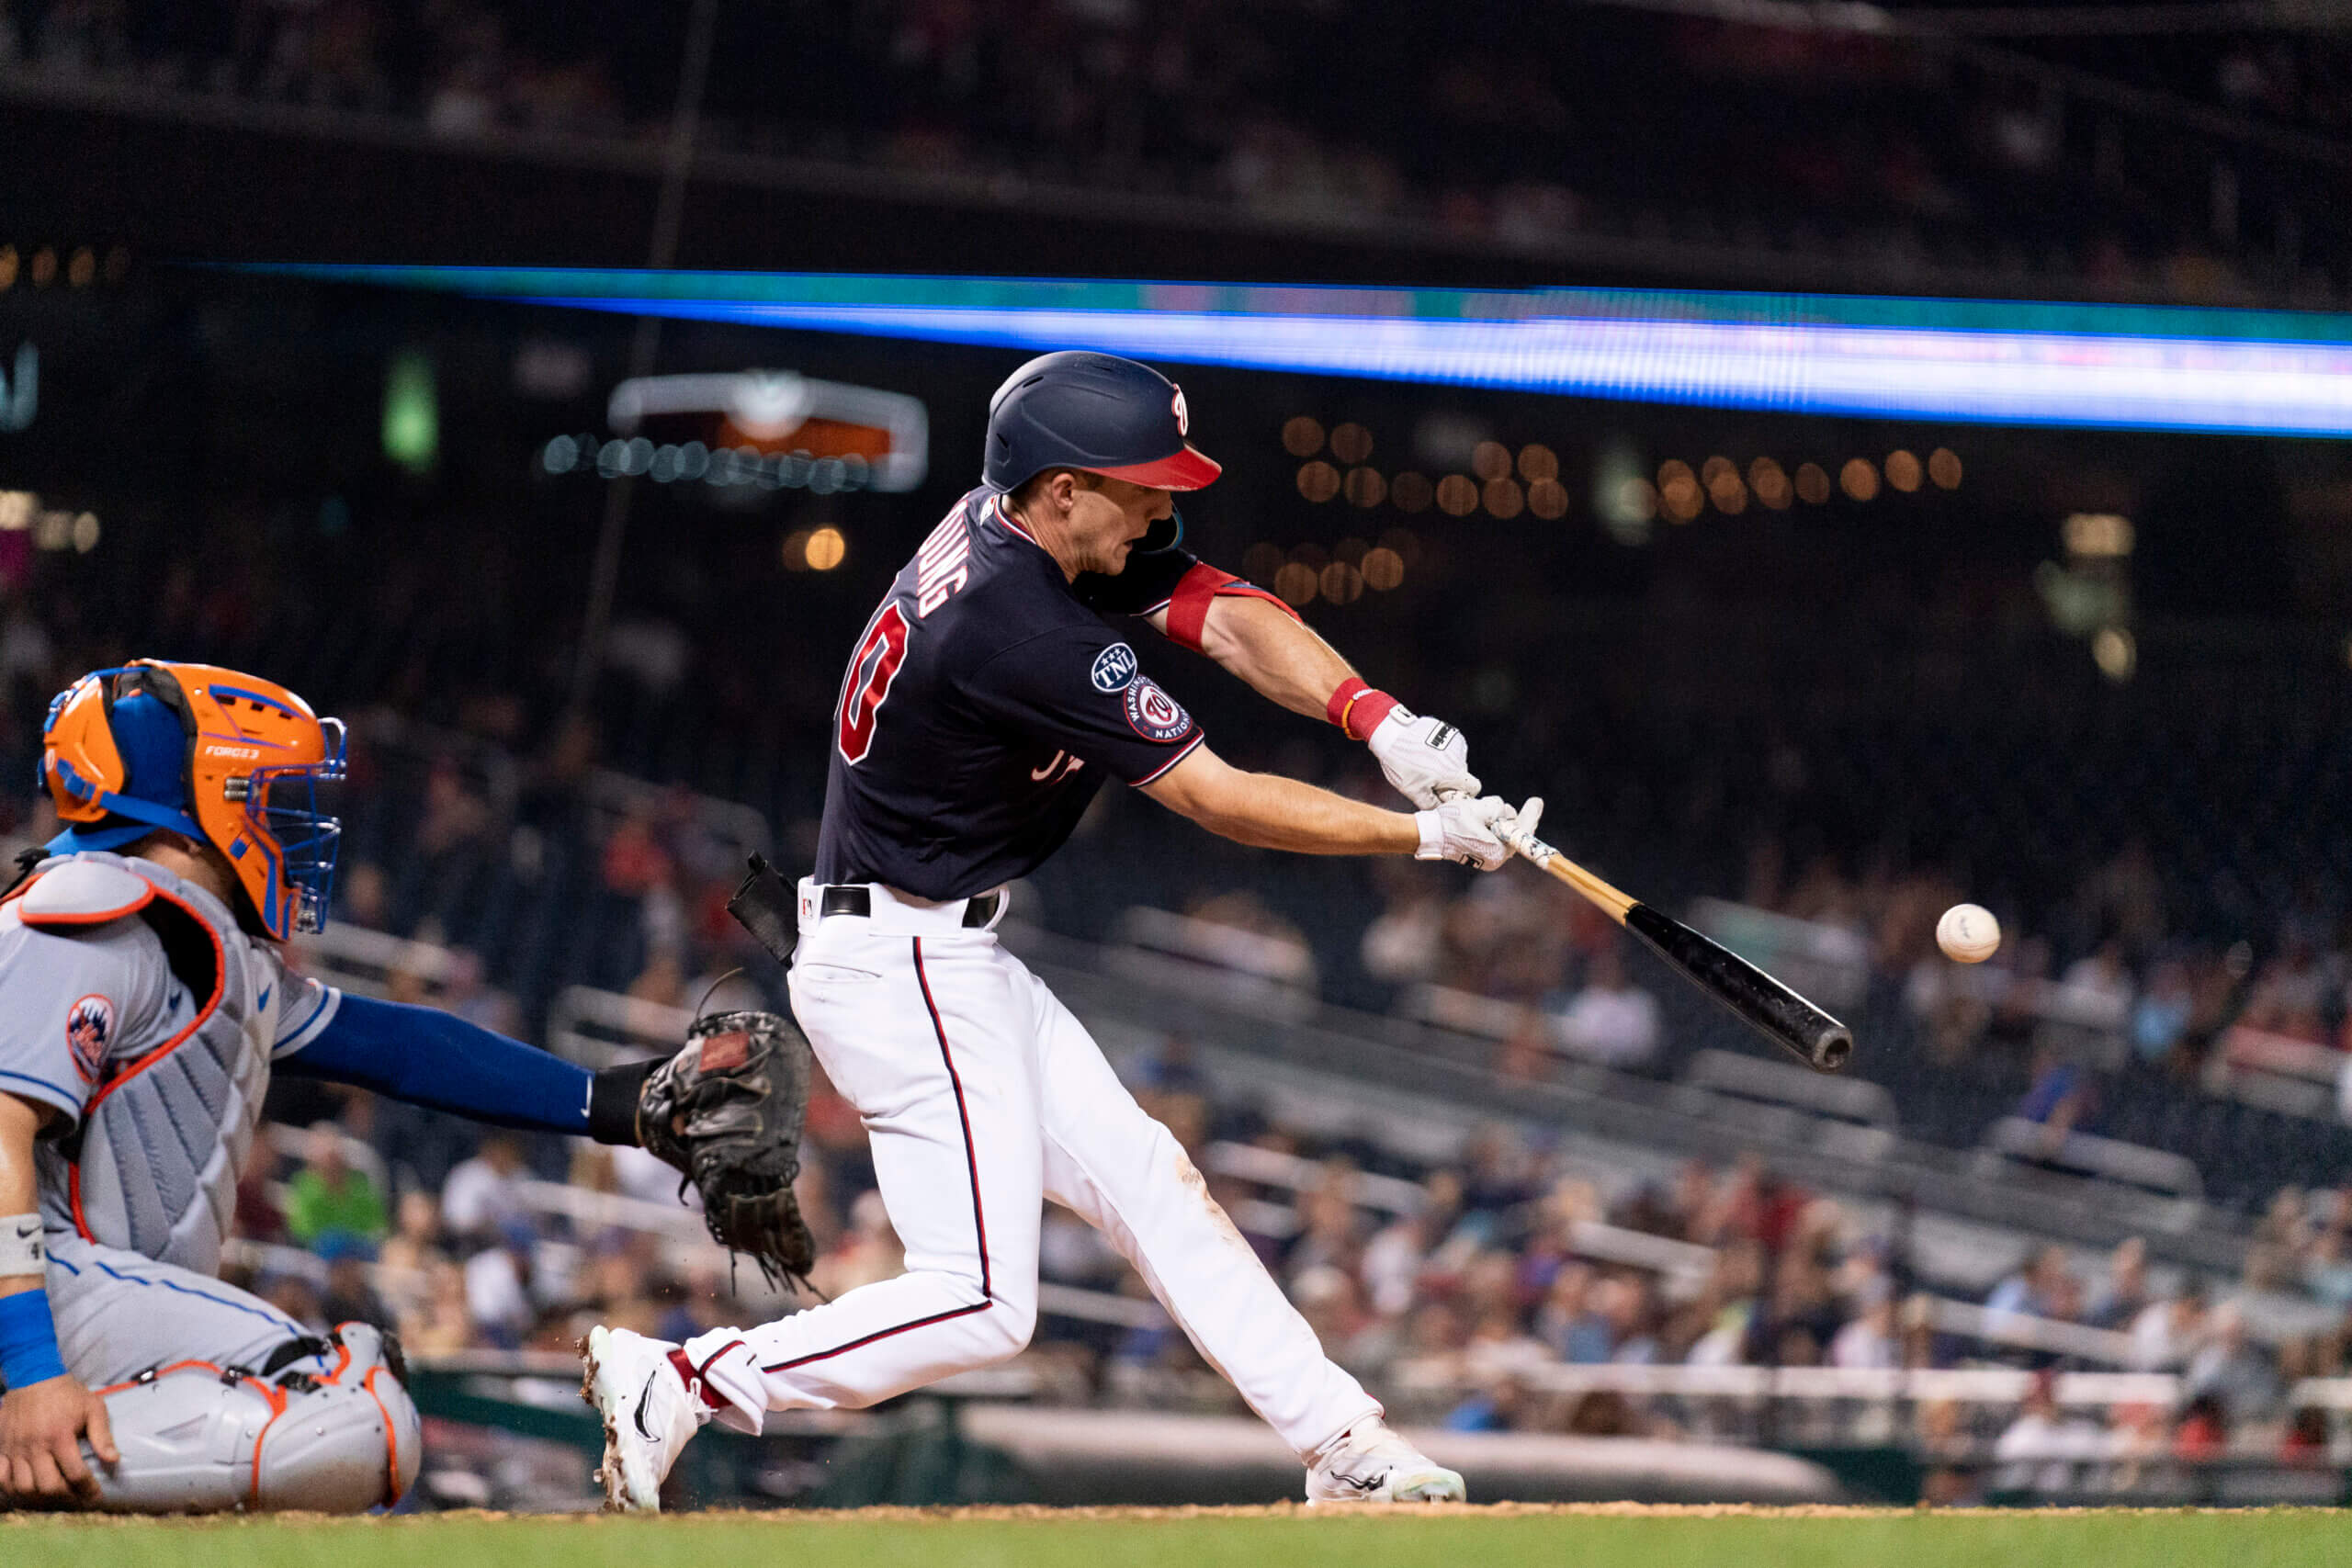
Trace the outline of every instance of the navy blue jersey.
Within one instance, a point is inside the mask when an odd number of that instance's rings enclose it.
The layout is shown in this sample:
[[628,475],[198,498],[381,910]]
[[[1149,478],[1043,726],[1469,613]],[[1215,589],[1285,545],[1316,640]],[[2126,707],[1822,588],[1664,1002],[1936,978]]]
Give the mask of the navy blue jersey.
[[825,884],[876,882],[932,900],[974,896],[1027,874],[1062,845],[1107,777],[1139,785],[1159,777],[1204,739],[1188,713],[1142,671],[1133,648],[1102,616],[1146,614],[1165,604],[1194,558],[1178,547],[1136,547],[1117,577],[1084,574],[1073,584],[998,493],[982,488],[965,496],[898,576],[853,653],[837,706],[815,878]]

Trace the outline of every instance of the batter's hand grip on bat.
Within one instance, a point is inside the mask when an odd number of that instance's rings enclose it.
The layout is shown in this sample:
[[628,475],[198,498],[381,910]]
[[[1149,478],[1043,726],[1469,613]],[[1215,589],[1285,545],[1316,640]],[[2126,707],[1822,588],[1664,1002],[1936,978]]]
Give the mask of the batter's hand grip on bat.
[[1634,903],[1627,909],[1623,923],[1662,957],[1687,975],[1735,1015],[1824,1073],[1843,1068],[1853,1049],[1852,1032],[1802,996],[1701,933],[1644,904]]

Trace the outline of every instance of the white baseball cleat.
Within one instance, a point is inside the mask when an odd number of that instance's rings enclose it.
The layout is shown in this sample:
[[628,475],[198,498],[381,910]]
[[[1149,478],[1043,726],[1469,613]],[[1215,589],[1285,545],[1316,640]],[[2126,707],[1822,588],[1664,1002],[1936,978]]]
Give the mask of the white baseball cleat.
[[1360,1422],[1317,1458],[1308,1470],[1306,1496],[1311,1505],[1343,1502],[1462,1502],[1467,1498],[1463,1476],[1427,1459],[1376,1416]]
[[608,1512],[659,1512],[661,1485],[684,1446],[708,1415],[696,1389],[689,1386],[668,1359],[673,1346],[625,1330],[596,1326],[583,1342],[582,1399],[596,1409],[603,1422],[605,1447],[602,1465],[594,1476],[604,1484]]

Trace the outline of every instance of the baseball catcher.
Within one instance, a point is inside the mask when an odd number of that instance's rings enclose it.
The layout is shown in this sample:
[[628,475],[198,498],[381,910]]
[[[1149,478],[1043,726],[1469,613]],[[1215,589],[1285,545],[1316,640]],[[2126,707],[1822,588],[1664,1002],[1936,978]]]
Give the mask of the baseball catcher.
[[808,1248],[788,1189],[807,1077],[789,1025],[763,1013],[704,1020],[679,1061],[590,1072],[435,1010],[345,994],[292,972],[279,944],[323,923],[340,833],[319,792],[344,773],[345,728],[275,682],[208,665],[141,660],[84,676],[52,703],[45,724],[40,776],[65,828],[0,902],[0,1506],[82,1506],[134,1513],[283,1508],[348,1512],[397,1501],[418,1473],[420,1429],[396,1342],[374,1326],[348,1323],[323,1338],[216,1276],[238,1185],[274,1071],[337,1081],[506,1127],[652,1144],[708,1194],[713,1232],[780,1270],[806,1266]]

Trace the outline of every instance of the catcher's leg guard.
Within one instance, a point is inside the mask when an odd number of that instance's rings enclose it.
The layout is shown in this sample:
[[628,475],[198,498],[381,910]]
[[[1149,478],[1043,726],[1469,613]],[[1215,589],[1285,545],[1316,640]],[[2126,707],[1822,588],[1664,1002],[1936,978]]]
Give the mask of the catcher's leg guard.
[[397,1345],[370,1326],[351,1323],[331,1341],[295,1341],[271,1361],[324,1366],[324,1371],[222,1369],[207,1362],[174,1363],[104,1393],[121,1462],[112,1468],[92,1462],[100,1482],[101,1509],[130,1513],[212,1512],[241,1508],[356,1512],[398,1500],[414,1478],[421,1455],[420,1419],[402,1385]]

